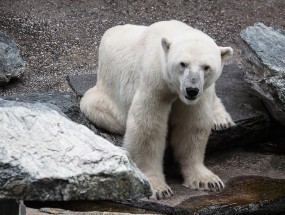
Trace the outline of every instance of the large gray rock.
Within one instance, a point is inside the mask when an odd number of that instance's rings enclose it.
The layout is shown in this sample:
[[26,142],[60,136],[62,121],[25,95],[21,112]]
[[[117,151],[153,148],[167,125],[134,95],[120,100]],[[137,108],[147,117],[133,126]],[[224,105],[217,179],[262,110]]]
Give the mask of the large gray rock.
[[14,78],[18,78],[23,74],[25,67],[24,61],[23,60],[19,53],[19,48],[18,50],[17,46],[14,41],[11,40],[8,36],[1,32],[0,33],[0,86],[10,81],[10,79]]
[[256,24],[245,29],[240,34],[241,38],[244,43],[243,47],[248,60],[252,66],[252,69],[248,69],[245,77],[246,81],[250,87],[252,93],[261,98],[269,111],[276,120],[285,125],[285,53],[284,49],[285,45],[285,31],[268,27],[261,23],[256,23]]
[[147,180],[130,159],[128,154],[125,150],[115,146],[101,137],[96,135],[85,126],[77,124],[66,118],[64,114],[50,108],[41,104],[37,104],[21,103],[12,101],[0,100],[0,199],[18,199],[27,200],[50,201],[111,199],[118,199],[139,198],[150,195],[150,189]]

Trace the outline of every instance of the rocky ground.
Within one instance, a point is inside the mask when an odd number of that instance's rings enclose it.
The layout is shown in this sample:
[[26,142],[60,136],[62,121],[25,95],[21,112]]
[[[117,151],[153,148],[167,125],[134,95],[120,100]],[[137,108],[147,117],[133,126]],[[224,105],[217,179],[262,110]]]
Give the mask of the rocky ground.
[[243,57],[239,47],[239,34],[242,29],[256,22],[262,22],[270,26],[285,28],[284,10],[285,2],[280,0],[242,0],[238,1],[230,0],[213,1],[209,0],[181,0],[153,1],[149,0],[139,1],[126,0],[122,1],[106,0],[80,0],[76,1],[68,0],[0,0],[0,30],[7,34],[18,44],[26,64],[26,72],[22,79],[6,86],[1,89],[0,96],[9,95],[19,93],[57,91],[71,92],[66,80],[67,74],[81,74],[92,73],[97,62],[97,55],[100,38],[107,29],[115,25],[127,23],[146,25],[162,20],[177,19],[185,22],[207,33],[215,39],[219,45],[232,46],[235,50],[235,56],[232,63],[240,63]]

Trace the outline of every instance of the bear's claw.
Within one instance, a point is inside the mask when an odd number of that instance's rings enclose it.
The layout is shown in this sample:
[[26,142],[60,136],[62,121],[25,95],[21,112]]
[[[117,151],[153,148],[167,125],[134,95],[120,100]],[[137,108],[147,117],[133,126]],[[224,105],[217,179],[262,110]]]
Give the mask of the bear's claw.
[[228,113],[224,113],[224,116],[218,116],[220,117],[214,116],[214,123],[213,128],[215,131],[224,130],[229,129],[227,128],[234,127],[236,125]]
[[[184,183],[183,185],[192,189],[198,190],[209,191],[217,192],[223,189],[226,186],[221,182],[223,181],[209,182],[202,182],[200,181],[198,182],[195,181],[191,183]],[[194,185],[196,184],[199,184],[199,186]]]
[[150,197],[156,199],[158,200],[167,198],[173,195],[173,191],[169,188],[166,190],[156,190],[152,191],[153,193],[154,194]]
[[207,191],[211,191],[216,192],[222,190],[225,186],[221,179],[220,178],[205,167],[203,169],[191,171],[196,173],[193,175],[188,176],[183,185],[192,189],[199,190]]
[[162,199],[167,198],[173,195],[173,192],[170,187],[166,184],[164,180],[156,178],[148,178],[152,192],[152,196],[150,198],[159,200]]
[[226,110],[224,106],[219,98],[216,98],[214,102],[213,111],[213,125],[212,129],[217,131],[218,130],[225,130],[231,127],[235,126],[235,124],[230,115]]

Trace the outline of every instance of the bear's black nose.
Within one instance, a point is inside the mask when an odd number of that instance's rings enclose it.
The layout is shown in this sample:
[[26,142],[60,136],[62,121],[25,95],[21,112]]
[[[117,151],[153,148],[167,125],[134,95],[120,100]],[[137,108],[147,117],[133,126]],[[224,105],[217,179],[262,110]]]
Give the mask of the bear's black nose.
[[198,95],[199,91],[199,90],[200,89],[196,88],[188,87],[190,88],[186,88],[186,92],[189,97],[192,98]]

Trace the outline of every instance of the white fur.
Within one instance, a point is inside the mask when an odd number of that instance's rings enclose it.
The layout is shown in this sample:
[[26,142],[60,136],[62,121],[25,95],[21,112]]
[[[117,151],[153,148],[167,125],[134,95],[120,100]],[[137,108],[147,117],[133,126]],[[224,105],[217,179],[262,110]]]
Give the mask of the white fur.
[[[220,190],[225,186],[219,178],[204,166],[204,154],[209,135],[212,127],[223,128],[220,124],[225,124],[229,126],[234,124],[215,92],[215,82],[220,75],[225,62],[232,54],[232,49],[228,47],[218,47],[209,36],[178,21],[162,21],[147,27],[131,25],[117,26],[110,29],[103,36],[99,50],[99,63],[96,86],[88,91],[81,100],[81,110],[94,124],[112,132],[123,134],[125,131],[124,146],[130,153],[132,158],[148,178],[155,198],[163,198],[172,195],[172,191],[166,183],[163,172],[163,157],[167,132],[171,132],[171,142],[176,157],[181,164],[185,186],[195,189],[208,190]],[[190,99],[186,89],[193,87],[200,91],[195,98]],[[167,128],[169,118],[171,127]]]

